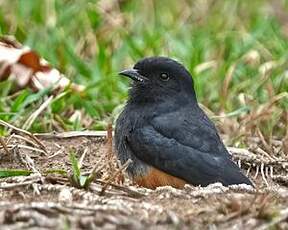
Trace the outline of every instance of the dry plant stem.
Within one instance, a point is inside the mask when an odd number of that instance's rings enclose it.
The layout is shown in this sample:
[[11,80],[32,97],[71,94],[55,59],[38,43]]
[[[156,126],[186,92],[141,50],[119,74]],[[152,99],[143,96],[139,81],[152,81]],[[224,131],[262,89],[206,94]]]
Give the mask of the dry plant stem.
[[[26,161],[28,166],[35,174],[39,176],[41,183],[43,183],[44,179],[42,178],[41,174],[37,168],[36,168],[33,160],[26,154],[25,155],[25,161]],[[40,192],[38,188],[36,183],[32,183],[32,186],[35,194],[40,195]]]
[[263,106],[262,106],[260,110],[254,113],[251,113],[251,115],[246,117],[241,123],[241,126],[247,126],[252,123],[259,119],[263,116],[268,115],[271,113],[270,108],[271,108],[273,104],[282,99],[286,97],[288,97],[288,93],[286,92],[284,92],[277,95],[276,95],[268,102]]
[[55,152],[55,153],[48,157],[48,159],[50,159],[58,155],[62,152],[63,152],[63,149],[59,149],[59,150]]
[[259,166],[257,164],[256,168],[256,171],[254,176],[253,179],[256,179],[258,175],[259,171]]
[[25,153],[25,157],[24,159],[28,166],[28,169],[32,170],[32,171],[38,175],[42,176],[41,175],[41,174],[37,168],[36,167],[33,160],[26,154]]
[[27,138],[24,137],[16,134],[13,134],[13,137],[11,134],[12,138],[13,138],[22,140],[31,145],[35,147],[39,146],[32,141]]
[[7,182],[0,183],[0,189],[13,189],[19,187],[25,186],[27,185],[31,185],[40,181],[41,179],[39,178],[37,179],[32,180],[28,181],[25,181],[17,183],[5,183]]
[[227,147],[228,150],[231,154],[232,152],[232,155],[236,153],[236,154],[247,155],[251,155],[251,154],[247,149],[232,147]]
[[266,110],[267,108],[271,108],[272,105],[278,101],[284,98],[288,98],[288,92],[283,92],[279,94],[274,96],[268,103],[264,109]]
[[[93,167],[93,169],[88,172],[84,173],[82,174],[86,176],[93,174],[95,175],[102,171],[105,167],[106,166],[105,161],[106,163],[106,156],[104,155],[102,155],[99,159],[98,161],[100,165],[100,167],[98,164]],[[101,164],[102,162],[102,166]]]
[[[43,179],[40,172],[39,171],[35,166],[34,161],[26,154],[25,153],[23,157],[20,153],[19,150],[19,149],[16,145],[15,148],[13,148],[14,153],[17,155],[21,163],[25,165],[29,170],[33,171],[33,173],[37,175],[39,177],[38,181],[39,179],[43,184]],[[31,183],[35,194],[40,195],[40,192],[36,184],[37,183]]]
[[100,191],[100,196],[104,195],[105,191],[111,182],[121,173],[123,173],[123,171],[125,171],[128,166],[132,161],[130,158],[129,160],[127,160],[125,164],[121,167],[110,177],[106,183],[102,188],[101,193]]
[[31,170],[38,175],[41,175],[38,169],[36,169],[34,162],[27,154],[21,154],[17,145],[13,148],[13,151],[23,165],[25,165],[25,167],[29,170]]
[[112,150],[113,152],[113,147],[112,134],[113,130],[112,129],[112,125],[111,122],[108,126],[107,133],[107,154],[108,158],[109,170],[112,171],[113,167],[112,162],[113,154]]
[[0,138],[0,142],[4,149],[7,154],[10,155],[10,152],[7,145],[6,145],[5,141],[1,136]]
[[59,133],[55,132],[51,133],[35,133],[34,136],[45,138],[65,138],[82,137],[106,137],[107,135],[107,131],[71,131],[69,132],[63,132]]
[[[133,190],[125,186],[118,185],[113,183],[109,183],[109,186],[111,186],[115,188],[123,191],[129,194],[134,197],[142,197],[146,195],[143,193],[138,192],[140,191]],[[105,185],[107,182],[100,180],[96,180],[96,182],[101,183],[103,185]]]
[[252,167],[249,167],[246,173],[246,176],[250,176],[249,175],[251,168]]
[[[46,176],[46,180],[49,182],[50,181],[57,182],[57,184],[38,184],[38,185],[41,190],[45,189],[54,190],[52,191],[58,190],[59,186],[64,186],[72,190],[81,192],[84,194],[91,193],[86,190],[81,190],[73,187],[69,187],[67,186],[68,182],[69,182],[67,178],[58,177],[52,176]],[[111,183],[109,184],[111,187],[115,187],[117,190],[107,189],[105,192],[106,195],[111,195],[109,196],[118,195],[127,196],[135,198],[142,197],[146,195],[128,188],[115,185]],[[101,185],[104,184],[105,186],[106,182],[96,180],[97,183],[91,183],[89,187],[89,191],[90,189],[93,193],[93,196],[100,196],[93,192],[97,192],[101,191],[102,187]],[[120,192],[118,190],[122,191],[126,193],[124,194]]]
[[88,175],[94,177],[105,168],[105,165],[103,165],[99,167],[97,166],[96,165]]
[[273,172],[273,166],[270,166],[270,176],[272,179],[274,175]]
[[26,121],[23,126],[22,126],[24,130],[26,130],[30,128],[37,117],[48,107],[52,100],[53,100],[54,96],[53,95],[49,97],[36,111],[32,113],[28,119]]
[[[285,158],[279,157],[271,156],[263,150],[261,148],[257,147],[257,149],[253,150],[255,153],[250,152],[249,150],[243,149],[238,148],[228,147],[228,150],[232,153],[233,157],[234,160],[238,160],[240,159],[242,163],[242,165],[245,164],[248,168],[249,173],[251,169],[251,167],[256,169],[254,178],[257,178],[259,171],[262,175],[265,174],[270,176],[273,175],[275,171],[275,167],[277,171],[283,171],[283,170],[287,172],[288,170],[287,165],[288,167],[288,162]],[[269,169],[270,171],[270,175],[268,173]],[[262,173],[261,171],[261,167],[262,167]],[[265,173],[264,174],[264,169],[265,169]],[[261,166],[262,164],[265,166]]]
[[266,179],[264,172],[264,164],[262,163],[260,167],[260,169],[263,181],[264,181],[267,187],[269,187],[269,185]]
[[14,156],[16,156],[20,162],[22,164],[27,168],[28,168],[27,163],[27,161],[26,163],[23,157],[20,153],[19,148],[16,144],[12,149]]
[[41,143],[40,140],[31,133],[27,131],[16,127],[0,119],[0,124],[6,127],[14,130],[27,135],[37,143],[45,153],[47,153],[46,149],[44,145],[44,144]]
[[262,155],[266,156],[266,157],[270,159],[268,160],[275,160],[275,158],[271,157],[272,156],[259,147],[258,146],[255,150],[256,152],[261,154]]
[[232,212],[232,213],[227,215],[223,217],[221,216],[220,218],[216,219],[216,222],[219,223],[227,222],[237,217],[239,217],[243,215],[243,213],[246,213],[249,209],[249,207],[246,208],[238,210],[240,211]]
[[[236,62],[232,64],[229,68],[227,72],[224,80],[222,89],[221,90],[222,98],[227,98],[228,91],[229,85],[231,81],[235,71],[237,64],[237,62]],[[221,108],[222,106],[221,110],[224,111],[223,104],[222,102]]]
[[13,139],[16,134],[14,133],[13,133],[9,136],[8,136],[6,144],[8,145],[12,139]]
[[269,155],[273,155],[273,152],[270,146],[266,141],[262,133],[258,127],[256,130],[259,137],[263,145],[263,146],[265,149],[269,154]]
[[[145,194],[135,190],[129,188],[125,186],[118,185],[113,183],[109,183],[108,185],[124,192],[128,194],[127,195],[131,197],[138,198],[145,196]],[[47,184],[39,185],[41,189],[42,188],[46,186],[50,186],[52,190],[55,186],[63,186],[68,183],[68,179],[66,178],[54,176],[49,176],[49,175],[45,177],[47,181],[51,180],[58,183],[55,185]],[[103,185],[107,184],[107,182],[97,179],[96,178],[95,183],[91,183],[91,185],[99,187],[101,183],[102,186]],[[98,171],[99,173],[105,166],[104,164],[102,167],[98,168],[97,169],[95,172],[96,176]],[[94,172],[90,172],[88,173],[83,173],[83,175],[91,174]],[[74,188],[69,187],[69,188],[78,190],[79,189],[72,187]],[[94,189],[90,189],[93,191],[94,191]],[[102,190],[102,187],[101,188]]]
[[79,166],[79,168],[81,168],[85,157],[88,151],[88,147],[86,147],[83,152],[78,162]]
[[[55,185],[56,182],[58,185],[64,185],[69,184],[69,180],[66,178],[65,178],[58,176],[54,176],[46,175],[45,178],[46,182],[50,183],[50,182],[54,183],[49,185],[52,185],[50,186]],[[46,185],[48,185],[47,183]]]
[[[30,150],[33,151],[39,152],[45,155],[46,154],[43,150],[36,148],[31,147],[29,146],[18,144],[17,147],[24,149]],[[9,148],[13,148],[16,146],[14,145],[7,145],[8,150]]]

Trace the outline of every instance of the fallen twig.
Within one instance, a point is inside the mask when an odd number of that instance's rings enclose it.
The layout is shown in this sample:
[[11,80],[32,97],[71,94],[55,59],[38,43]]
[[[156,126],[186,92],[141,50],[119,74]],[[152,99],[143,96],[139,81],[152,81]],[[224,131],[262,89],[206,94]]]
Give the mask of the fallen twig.
[[86,130],[88,131],[73,131],[57,133],[58,132],[46,133],[36,133],[33,135],[39,137],[44,138],[48,138],[46,139],[53,138],[64,138],[81,137],[103,137],[103,138],[107,136],[107,131],[90,131]]
[[[39,145],[35,143],[27,138],[24,137],[16,134],[12,134],[11,137],[12,137],[11,140],[13,138],[22,140],[35,147],[36,147]],[[7,143],[9,143],[8,141]]]
[[4,139],[0,136],[0,142],[4,149],[7,154],[10,155],[10,152],[6,144]]
[[50,159],[58,155],[62,152],[63,152],[63,149],[62,148],[60,149],[53,154],[48,157],[48,159]]
[[16,183],[10,183],[4,182],[0,183],[0,189],[13,189],[19,187],[25,186],[27,185],[31,185],[40,181],[41,180],[40,176],[38,179],[34,179],[29,181],[25,181]]
[[113,157],[113,153],[112,150],[113,152],[112,136],[113,128],[112,130],[112,126],[111,122],[108,126],[107,131],[107,144],[106,142],[107,148],[107,155],[108,159],[109,171],[111,172],[113,168],[112,161]]
[[27,135],[37,143],[46,154],[47,152],[45,147],[38,138],[31,133],[27,131],[16,127],[0,119],[0,124],[6,127],[14,130]]
[[54,96],[53,95],[51,96],[45,101],[44,102],[38,109],[31,114],[22,127],[25,130],[29,129],[32,125],[36,118],[48,107],[52,100],[53,100]]
[[81,168],[85,157],[88,151],[88,147],[86,147],[83,152],[81,156],[78,161],[79,167],[80,168]]
[[125,164],[120,167],[108,180],[104,186],[103,186],[101,191],[100,192],[101,197],[103,194],[104,196],[105,191],[111,182],[121,173],[123,173],[124,169],[125,171],[126,169],[132,161],[133,160],[129,159],[125,162]]
[[[109,187],[110,186],[123,191],[129,194],[133,197],[137,197],[136,198],[145,196],[145,194],[135,190],[133,190],[126,186],[123,186],[112,183],[109,183]],[[101,180],[97,180],[95,181],[104,185],[108,182],[106,182]]]
[[[31,147],[29,146],[18,144],[17,145],[19,148],[20,148],[29,150],[39,152],[45,155],[46,154],[43,150],[36,148]],[[10,148],[14,148],[16,145],[7,145],[6,147],[9,149]]]

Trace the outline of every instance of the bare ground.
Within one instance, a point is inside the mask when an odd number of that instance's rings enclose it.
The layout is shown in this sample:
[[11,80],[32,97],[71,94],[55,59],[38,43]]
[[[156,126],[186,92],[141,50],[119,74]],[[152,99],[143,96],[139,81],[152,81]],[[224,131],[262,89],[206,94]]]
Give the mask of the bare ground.
[[[74,137],[58,138],[52,135],[39,137],[45,148],[47,153],[43,152],[34,142],[28,143],[30,139],[13,135],[5,139],[10,154],[0,145],[0,153],[1,157],[0,168],[30,169],[35,172],[28,176],[9,177],[0,179],[0,219],[1,229],[106,229],[264,229],[288,229],[288,201],[287,158],[276,158],[268,156],[256,155],[244,150],[231,149],[236,162],[240,163],[244,171],[249,172],[249,177],[256,183],[256,190],[249,186],[232,186],[228,188],[216,183],[205,188],[186,185],[182,191],[169,187],[162,187],[155,190],[140,188],[134,185],[126,177],[123,184],[118,182],[124,178],[115,177],[116,169],[111,167],[109,156],[109,146],[106,142],[104,137]],[[82,157],[83,161],[81,169],[83,173],[91,171],[95,167],[101,169],[98,173],[98,179],[90,186],[89,190],[79,189],[71,186],[66,176],[55,174],[47,174],[47,170],[62,170],[71,171],[71,166],[68,155],[71,150],[75,151],[78,159]],[[111,183],[104,194],[100,194],[108,179]],[[27,146],[35,148],[27,150]]]

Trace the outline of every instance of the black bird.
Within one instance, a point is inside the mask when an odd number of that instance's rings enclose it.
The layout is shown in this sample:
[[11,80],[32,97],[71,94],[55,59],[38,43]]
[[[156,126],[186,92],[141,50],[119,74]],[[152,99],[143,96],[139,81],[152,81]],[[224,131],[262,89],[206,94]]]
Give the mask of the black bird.
[[128,175],[139,185],[150,188],[168,185],[179,188],[183,187],[185,183],[204,186],[216,182],[221,182],[224,186],[235,184],[245,184],[252,185],[251,181],[243,175],[240,169],[231,159],[230,155],[221,140],[214,125],[198,105],[194,89],[193,79],[183,65],[167,57],[151,57],[143,59],[136,63],[133,69],[125,70],[118,74],[134,79],[130,90],[128,102],[116,122],[115,137],[115,145],[118,158],[123,165],[130,158],[132,162],[127,169]]

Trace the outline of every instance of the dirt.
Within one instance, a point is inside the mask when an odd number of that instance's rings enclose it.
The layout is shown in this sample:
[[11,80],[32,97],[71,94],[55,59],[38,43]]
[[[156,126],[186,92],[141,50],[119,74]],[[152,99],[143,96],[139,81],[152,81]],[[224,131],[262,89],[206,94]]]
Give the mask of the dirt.
[[[220,184],[214,184],[204,188],[187,185],[181,190],[170,187],[162,187],[152,190],[141,188],[133,185],[126,176],[123,184],[118,182],[122,180],[113,180],[112,185],[108,187],[104,194],[99,194],[106,182],[115,176],[116,169],[112,169],[107,154],[110,151],[104,137],[76,137],[66,138],[44,137],[40,138],[46,149],[47,153],[41,152],[40,147],[14,136],[9,141],[9,154],[0,148],[1,161],[0,168],[19,169],[34,169],[34,173],[28,176],[9,177],[0,179],[0,219],[1,229],[123,229],[258,229],[288,229],[288,191],[287,184],[278,182],[272,177],[267,177],[266,182],[260,172],[255,179],[256,168],[251,169],[249,174],[251,179],[256,183],[256,189],[244,185],[224,187]],[[105,165],[98,173],[97,179],[88,190],[73,187],[65,175],[55,174],[46,174],[50,170],[63,170],[71,174],[71,164],[69,158],[69,152],[75,152],[78,159],[84,154],[81,170],[85,175],[95,167]],[[288,172],[284,168],[282,174],[284,182]],[[35,147],[36,150],[24,149],[20,146]],[[245,160],[242,159],[243,171],[248,169],[245,165]]]

